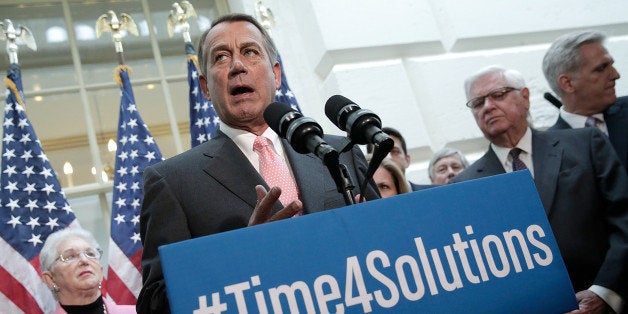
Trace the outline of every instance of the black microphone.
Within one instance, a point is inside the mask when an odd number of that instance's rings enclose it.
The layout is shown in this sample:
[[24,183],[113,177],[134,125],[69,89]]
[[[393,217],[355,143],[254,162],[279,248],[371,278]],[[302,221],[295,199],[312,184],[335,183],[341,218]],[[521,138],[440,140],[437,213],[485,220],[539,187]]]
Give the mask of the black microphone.
[[360,108],[357,104],[343,96],[339,95],[334,95],[329,98],[325,106],[325,114],[332,122],[342,130],[347,132],[350,138],[357,144],[373,144],[377,146],[390,146],[390,150],[394,144],[393,140],[385,133],[381,129],[382,124],[380,119],[376,114],[369,110]]
[[562,105],[561,101],[555,97],[555,96],[548,92],[545,92],[543,96],[544,96],[544,98],[554,105],[556,108],[560,108]]
[[309,117],[305,117],[299,112],[295,110],[288,105],[280,102],[273,102],[264,110],[264,118],[267,124],[281,137],[286,139],[291,145],[295,151],[302,154],[313,153],[319,157],[327,165],[338,164],[339,153],[332,147],[324,141],[322,128],[316,121]]
[[[364,180],[360,186],[360,191],[365,191],[367,184],[377,169],[381,162],[392,149],[394,145],[393,139],[381,130],[381,120],[376,114],[369,110],[363,109],[345,97],[340,95],[334,95],[327,100],[325,107],[325,112],[327,117],[337,126],[342,130],[347,132],[353,143],[362,144],[374,144],[374,148]],[[364,196],[363,193],[360,202]]]

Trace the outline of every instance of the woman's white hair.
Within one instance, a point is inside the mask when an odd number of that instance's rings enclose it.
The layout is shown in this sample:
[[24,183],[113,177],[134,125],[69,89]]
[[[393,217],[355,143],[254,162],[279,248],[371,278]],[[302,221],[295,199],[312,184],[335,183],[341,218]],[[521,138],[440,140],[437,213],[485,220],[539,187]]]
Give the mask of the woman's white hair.
[[91,246],[96,249],[101,249],[91,232],[81,228],[66,228],[55,232],[49,235],[42,248],[40,254],[40,262],[41,272],[50,271],[59,254],[57,250],[60,243],[69,238],[80,238],[86,241]]

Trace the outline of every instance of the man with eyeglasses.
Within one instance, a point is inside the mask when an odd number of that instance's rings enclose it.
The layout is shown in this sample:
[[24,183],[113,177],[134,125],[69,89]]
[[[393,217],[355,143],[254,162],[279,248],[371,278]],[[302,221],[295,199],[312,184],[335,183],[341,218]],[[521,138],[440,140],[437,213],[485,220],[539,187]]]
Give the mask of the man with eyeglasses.
[[[388,156],[402,171],[405,177],[406,173],[406,169],[409,167],[411,159],[410,155],[407,152],[407,146],[404,138],[398,130],[394,128],[390,127],[383,127],[382,131],[388,135],[393,139],[394,145]],[[426,188],[433,187],[430,185],[424,185],[416,184],[406,179],[407,184],[410,190],[413,191],[421,190]],[[367,145],[367,152],[372,154],[372,144]]]
[[597,127],[608,136],[624,167],[628,167],[628,96],[616,98],[615,84],[620,75],[613,65],[615,61],[603,44],[606,37],[602,32],[587,30],[569,33],[556,38],[546,53],[543,60],[543,72],[551,88],[561,99],[562,104],[557,122],[549,129],[566,129],[588,127]]
[[585,128],[574,130],[556,130],[542,132],[530,129],[527,121],[530,91],[525,85],[525,81],[519,72],[495,66],[482,69],[465,81],[467,104],[484,136],[491,142],[488,152],[465,170],[451,179],[452,183],[514,171],[528,169],[533,177],[538,192],[567,268],[580,308],[573,313],[608,313],[612,311],[621,313],[628,291],[628,181],[625,170],[604,134],[596,128]]

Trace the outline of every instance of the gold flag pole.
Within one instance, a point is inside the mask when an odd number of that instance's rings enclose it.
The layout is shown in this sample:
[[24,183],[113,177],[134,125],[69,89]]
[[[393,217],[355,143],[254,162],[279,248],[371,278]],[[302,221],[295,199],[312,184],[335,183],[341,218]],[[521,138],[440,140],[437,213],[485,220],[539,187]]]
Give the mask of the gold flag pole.
[[170,10],[167,22],[167,28],[169,37],[173,37],[174,33],[182,33],[183,37],[185,43],[191,43],[191,37],[189,31],[190,25],[189,27],[188,19],[192,17],[196,18],[197,16],[195,11],[193,7],[189,2],[184,0],[180,4],[176,2],[172,3],[173,10]]
[[105,32],[111,32],[113,41],[115,46],[115,50],[118,56],[119,65],[125,65],[122,43],[123,34],[120,32],[124,30],[138,37],[139,33],[137,27],[131,16],[125,13],[121,13],[119,19],[114,11],[109,10],[107,14],[104,14],[99,17],[96,22],[96,34],[98,38]]

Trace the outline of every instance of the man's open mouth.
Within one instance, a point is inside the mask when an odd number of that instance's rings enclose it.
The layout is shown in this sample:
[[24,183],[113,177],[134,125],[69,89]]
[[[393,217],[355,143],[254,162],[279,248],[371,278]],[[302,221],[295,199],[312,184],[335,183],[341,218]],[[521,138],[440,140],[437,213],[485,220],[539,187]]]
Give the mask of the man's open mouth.
[[237,87],[232,90],[231,93],[232,96],[235,96],[247,93],[249,93],[253,92],[253,89],[249,87],[243,86],[239,87]]

